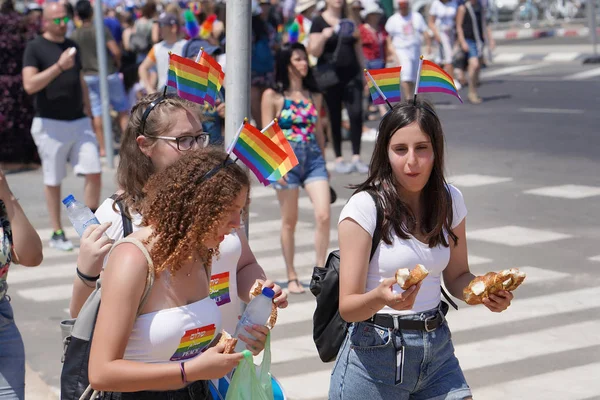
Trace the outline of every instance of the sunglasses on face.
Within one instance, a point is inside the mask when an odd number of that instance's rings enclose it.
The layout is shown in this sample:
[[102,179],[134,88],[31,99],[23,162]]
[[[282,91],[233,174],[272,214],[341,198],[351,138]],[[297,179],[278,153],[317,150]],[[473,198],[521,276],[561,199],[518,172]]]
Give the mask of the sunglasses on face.
[[60,22],[64,22],[64,24],[67,24],[70,20],[70,18],[66,16],[62,18],[56,18],[52,20],[54,24],[59,25],[62,23]]

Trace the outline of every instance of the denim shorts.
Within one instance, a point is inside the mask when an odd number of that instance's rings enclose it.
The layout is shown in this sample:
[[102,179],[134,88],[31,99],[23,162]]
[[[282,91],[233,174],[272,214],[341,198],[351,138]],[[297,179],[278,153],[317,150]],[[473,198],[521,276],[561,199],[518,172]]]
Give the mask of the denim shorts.
[[[386,400],[390,399],[405,400],[459,400],[472,395],[455,355],[450,331],[446,321],[442,325],[432,332],[416,330],[404,330],[396,331],[365,322],[353,323],[338,355],[332,372],[329,395],[329,399],[342,400]],[[396,352],[404,345],[404,357],[402,382],[396,385]],[[423,320],[438,313],[437,308],[422,313],[401,317],[400,326],[402,319]]]
[[[126,96],[124,85],[119,73],[116,73],[109,75],[107,80],[108,84],[109,98],[110,104],[115,111],[120,112],[129,112],[130,107],[127,95]],[[84,79],[88,87],[89,97],[93,117],[97,117],[102,115],[102,104],[100,90],[100,80],[98,75],[85,75]]]
[[8,296],[3,296],[0,300],[0,399],[13,400],[23,400],[25,395],[25,355],[24,346],[21,335],[15,323],[12,307]]
[[477,42],[474,40],[469,39],[465,39],[465,40],[468,45],[469,49],[468,54],[468,58],[479,58],[483,56],[483,55],[478,49]]
[[277,181],[271,185],[277,190],[287,189],[296,189],[303,185],[316,181],[323,180],[328,180],[328,175],[324,158],[319,146],[315,140],[309,140],[300,142],[289,142],[298,160],[299,164],[295,167],[286,175],[287,181],[287,185],[280,185]]

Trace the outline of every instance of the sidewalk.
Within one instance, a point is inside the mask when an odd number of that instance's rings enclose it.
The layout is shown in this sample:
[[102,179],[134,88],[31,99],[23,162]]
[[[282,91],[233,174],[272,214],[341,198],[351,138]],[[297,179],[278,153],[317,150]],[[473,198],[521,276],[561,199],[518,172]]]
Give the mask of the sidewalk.
[[[533,39],[549,37],[589,37],[590,31],[588,27],[580,25],[573,25],[571,26],[558,26],[550,27],[528,28],[512,28],[492,31],[492,35],[495,40],[512,40]],[[598,35],[600,35],[600,26],[597,30]]]
[[26,387],[25,396],[25,400],[58,400],[58,394],[55,393],[53,389],[44,382],[39,375],[30,368],[29,365],[26,365],[26,370],[25,389]]

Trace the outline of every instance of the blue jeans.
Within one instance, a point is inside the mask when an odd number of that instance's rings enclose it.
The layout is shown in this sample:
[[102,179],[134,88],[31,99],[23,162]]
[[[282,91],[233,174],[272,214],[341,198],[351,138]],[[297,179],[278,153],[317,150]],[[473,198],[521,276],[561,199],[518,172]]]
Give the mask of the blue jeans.
[[[403,400],[457,400],[472,396],[454,352],[450,331],[446,322],[432,332],[416,330],[404,330],[396,331],[365,322],[353,323],[338,355],[331,377],[329,399],[344,400],[386,400],[390,399]],[[396,351],[404,345],[404,361],[402,382],[396,385]],[[437,308],[422,313],[403,317],[399,322],[402,327],[402,319],[423,320],[437,313]]]
[[328,180],[326,165],[323,155],[319,146],[315,140],[311,140],[300,142],[289,142],[298,160],[299,164],[286,174],[287,181],[287,185],[280,185],[277,181],[271,185],[277,190],[287,189],[295,189],[314,181],[323,180]]
[[[120,112],[130,111],[130,107],[127,95],[126,96],[124,85],[118,72],[107,76],[110,104],[115,111]],[[88,87],[91,109],[93,117],[97,117],[102,115],[102,102],[100,92],[100,79],[98,75],[85,75],[84,79]]]
[[24,346],[21,335],[14,321],[13,309],[7,296],[3,296],[0,300],[0,399],[5,400],[23,400],[25,395],[25,355]]

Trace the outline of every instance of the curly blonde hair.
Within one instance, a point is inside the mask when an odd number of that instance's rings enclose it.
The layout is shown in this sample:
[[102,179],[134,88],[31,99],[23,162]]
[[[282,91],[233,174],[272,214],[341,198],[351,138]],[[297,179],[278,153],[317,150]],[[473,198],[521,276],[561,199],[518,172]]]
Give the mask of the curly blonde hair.
[[[224,164],[228,154],[217,148],[209,148],[186,152],[177,162],[160,172],[155,173],[144,187],[145,198],[142,204],[143,225],[153,226],[153,233],[147,242],[154,241],[150,254],[155,266],[156,274],[168,269],[172,275],[197,252],[209,274],[210,272],[212,256],[219,249],[209,249],[204,243],[214,237],[232,205],[244,188],[250,189],[250,181],[246,172],[236,164]],[[215,174],[206,179],[205,175],[215,167],[220,167]]]

